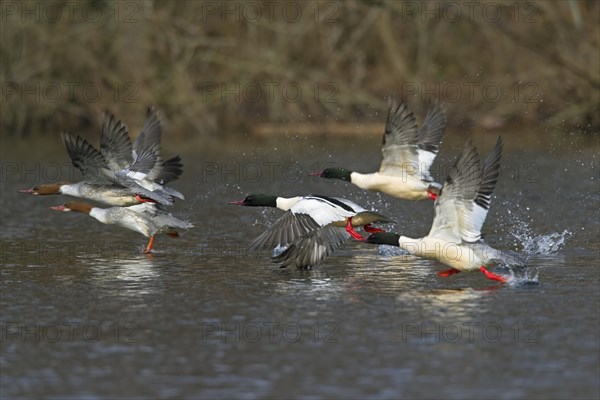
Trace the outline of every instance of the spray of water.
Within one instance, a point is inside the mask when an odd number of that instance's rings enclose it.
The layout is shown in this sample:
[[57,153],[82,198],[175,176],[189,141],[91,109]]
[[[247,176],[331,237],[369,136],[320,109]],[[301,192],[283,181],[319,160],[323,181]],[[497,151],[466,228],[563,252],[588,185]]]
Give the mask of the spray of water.
[[571,231],[565,230],[559,234],[559,232],[542,235],[535,235],[527,223],[519,221],[511,233],[511,234],[521,245],[526,256],[529,257],[537,255],[551,255],[557,253],[572,235]]

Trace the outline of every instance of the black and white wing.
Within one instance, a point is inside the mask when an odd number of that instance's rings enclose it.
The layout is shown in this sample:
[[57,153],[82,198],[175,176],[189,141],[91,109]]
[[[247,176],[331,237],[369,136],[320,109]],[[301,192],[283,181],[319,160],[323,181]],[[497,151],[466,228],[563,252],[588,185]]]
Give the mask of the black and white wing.
[[429,236],[444,239],[451,242],[461,243],[463,228],[461,224],[466,214],[462,211],[465,207],[465,199],[473,199],[477,192],[481,178],[481,170],[478,157],[477,152],[471,140],[468,140],[461,154],[451,169],[446,180],[442,191],[435,203],[434,210],[434,217]]
[[446,116],[444,111],[439,102],[435,101],[430,103],[423,123],[418,133],[418,151],[419,167],[423,180],[428,181],[433,181],[429,171],[432,164],[437,154],[446,125]]
[[[484,162],[483,167],[478,174],[479,178],[475,190],[471,187],[464,189],[461,205],[459,208],[459,224],[463,241],[468,242],[474,242],[481,239],[481,229],[484,223],[488,213],[492,194],[499,177],[500,171],[500,161],[503,143],[501,137],[499,137],[494,148],[490,153]],[[474,149],[476,157],[478,153]]]
[[273,257],[274,262],[281,263],[280,268],[285,268],[289,266],[294,266],[297,268],[302,269],[316,266],[341,246],[349,240],[350,236],[344,228],[339,227],[332,225],[327,226],[308,233],[291,244],[288,248],[278,255]]
[[252,242],[249,249],[272,248],[278,245],[284,246],[290,244],[309,233],[326,226],[334,222],[343,222],[346,218],[354,216],[357,213],[348,205],[335,198],[314,195],[310,195],[303,198],[295,204],[266,231]]

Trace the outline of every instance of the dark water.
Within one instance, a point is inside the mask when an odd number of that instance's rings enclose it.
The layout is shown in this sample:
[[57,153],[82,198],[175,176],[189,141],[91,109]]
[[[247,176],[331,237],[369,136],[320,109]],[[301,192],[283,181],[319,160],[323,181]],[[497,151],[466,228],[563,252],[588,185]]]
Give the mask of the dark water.
[[[320,181],[305,174],[336,163],[367,172],[376,168],[379,161],[378,143],[299,141],[242,145],[203,152],[182,151],[187,172],[175,186],[186,194],[187,201],[177,204],[173,212],[197,225],[178,239],[158,237],[153,257],[139,253],[147,241],[139,234],[103,225],[84,215],[53,212],[47,207],[64,202],[60,196],[33,197],[15,193],[42,180],[69,179],[65,152],[58,143],[35,153],[3,143],[2,183],[1,356],[1,397],[105,398],[110,397],[213,398],[433,398],[599,398],[599,201],[597,141],[581,141],[569,136],[552,136],[523,147],[519,135],[507,135],[502,175],[484,231],[488,243],[498,248],[518,250],[530,257],[527,269],[517,270],[510,284],[498,285],[478,273],[465,273],[443,279],[435,274],[444,266],[400,254],[392,249],[349,243],[313,271],[280,270],[263,255],[247,255],[243,249],[281,212],[225,205],[250,193],[274,193],[286,196],[313,193],[339,195],[380,211],[398,221],[393,230],[416,238],[428,232],[432,215],[431,202],[410,203],[352,188],[343,182]],[[445,142],[435,174],[441,180],[448,162],[458,154],[462,137]],[[484,154],[492,147],[495,137],[478,137],[476,143]]]

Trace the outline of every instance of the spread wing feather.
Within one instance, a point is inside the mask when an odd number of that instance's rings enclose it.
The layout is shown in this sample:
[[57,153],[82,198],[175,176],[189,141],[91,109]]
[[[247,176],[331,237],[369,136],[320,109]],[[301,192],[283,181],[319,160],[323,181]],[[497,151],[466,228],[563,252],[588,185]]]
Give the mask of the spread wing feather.
[[100,152],[103,156],[111,169],[115,171],[128,167],[131,163],[132,146],[126,126],[112,114],[107,111],[105,113],[100,142]]
[[272,259],[275,262],[281,263],[281,268],[285,268],[289,266],[294,266],[301,269],[316,266],[348,240],[350,236],[343,228],[330,225],[308,233],[294,242],[284,251]]
[[263,233],[251,242],[248,250],[258,250],[268,248],[274,248],[279,245],[283,246],[288,245],[310,232],[320,228],[319,224],[307,214],[295,214],[289,209]]

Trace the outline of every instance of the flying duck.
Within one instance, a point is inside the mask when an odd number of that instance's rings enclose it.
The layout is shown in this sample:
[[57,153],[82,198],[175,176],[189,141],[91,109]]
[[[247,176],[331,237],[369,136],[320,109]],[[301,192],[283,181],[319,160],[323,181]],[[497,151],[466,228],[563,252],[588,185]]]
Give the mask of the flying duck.
[[435,202],[435,214],[431,229],[428,235],[418,240],[392,233],[375,233],[368,237],[365,242],[375,244],[383,244],[397,246],[417,256],[438,261],[453,268],[438,273],[439,276],[446,277],[464,271],[480,270],[490,279],[506,283],[506,278],[490,272],[487,268],[500,264],[518,264],[523,262],[519,257],[497,250],[486,244],[482,239],[481,230],[489,209],[492,194],[499,176],[502,139],[498,138],[495,146],[481,167],[477,151],[471,140],[467,141],[462,153],[450,171],[440,195]]
[[349,200],[332,197],[316,195],[300,196],[289,198],[278,197],[273,195],[253,194],[242,200],[229,203],[245,206],[275,207],[287,212],[250,244],[249,249],[254,250],[287,246],[285,251],[274,257],[275,262],[282,262],[281,268],[293,265],[300,269],[315,266],[351,237],[360,240],[364,238],[353,228],[361,226],[368,233],[383,232],[382,230],[371,226],[372,223],[389,223],[394,221],[376,212],[367,210]]
[[399,104],[395,97],[391,96],[388,101],[389,107],[383,142],[382,152],[383,156],[379,171],[374,173],[364,174],[343,168],[328,168],[321,172],[309,174],[316,176],[347,181],[363,189],[382,192],[397,198],[416,201],[429,198],[435,199],[439,193],[441,185],[435,182],[429,170],[437,154],[446,123],[446,115],[438,102],[434,102],[429,105],[422,127],[418,130],[414,114],[408,110],[406,103]]

